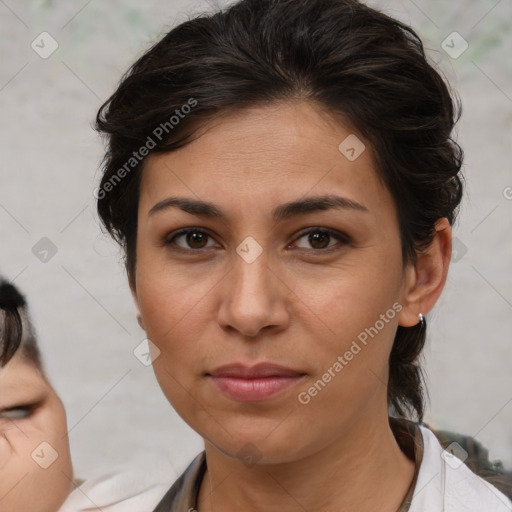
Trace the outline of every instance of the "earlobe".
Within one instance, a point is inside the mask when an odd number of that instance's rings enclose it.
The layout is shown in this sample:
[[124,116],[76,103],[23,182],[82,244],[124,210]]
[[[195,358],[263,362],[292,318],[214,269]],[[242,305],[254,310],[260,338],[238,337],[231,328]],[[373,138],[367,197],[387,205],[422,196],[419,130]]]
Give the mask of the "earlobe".
[[141,313],[138,304],[138,299],[134,282],[130,281],[129,285],[132,296],[136,309],[136,315],[137,321],[142,330],[145,330],[145,328]]
[[452,240],[451,227],[447,218],[442,218],[436,223],[434,237],[429,247],[417,255],[417,260],[415,264],[407,267],[405,275],[402,302],[403,307],[398,320],[399,325],[406,327],[411,327],[419,323],[419,313],[426,315],[435,305],[445,285],[451,254],[451,246]]
[[137,312],[136,319],[137,317],[137,321],[142,330],[145,330],[145,328],[142,317],[140,313],[141,312]]

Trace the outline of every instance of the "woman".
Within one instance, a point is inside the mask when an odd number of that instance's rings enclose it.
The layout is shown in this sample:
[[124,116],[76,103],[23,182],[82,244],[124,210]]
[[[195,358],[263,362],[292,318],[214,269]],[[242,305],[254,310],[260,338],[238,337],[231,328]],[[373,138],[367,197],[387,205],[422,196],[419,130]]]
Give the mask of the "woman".
[[512,502],[454,458],[422,423],[424,403],[419,357],[425,341],[426,315],[433,308],[445,284],[451,253],[451,230],[462,195],[462,151],[450,136],[458,115],[445,82],[425,58],[421,41],[411,28],[353,0],[242,0],[227,11],[186,21],[168,33],[132,66],[113,95],[98,112],[97,129],[107,136],[108,145],[100,187],[96,191],[100,218],[125,251],[127,273],[141,324],[151,342],[153,366],[161,388],[178,413],[205,440],[205,448],[170,489],[155,510],[303,510],[386,511],[511,510]]

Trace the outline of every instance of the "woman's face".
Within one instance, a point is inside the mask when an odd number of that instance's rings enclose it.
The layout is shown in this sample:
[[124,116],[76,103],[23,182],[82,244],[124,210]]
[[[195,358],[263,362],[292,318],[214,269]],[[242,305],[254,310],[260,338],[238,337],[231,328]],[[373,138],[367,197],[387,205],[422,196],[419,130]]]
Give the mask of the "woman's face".
[[71,489],[73,476],[72,472],[64,408],[58,396],[35,366],[24,359],[18,352],[9,363],[0,369],[0,510],[11,511],[32,510],[40,512],[55,512],[64,501]]
[[[249,109],[211,122],[199,138],[176,152],[148,157],[142,179],[138,214],[137,257],[134,293],[148,338],[154,345],[154,369],[161,388],[178,413],[196,431],[225,454],[270,462],[287,461],[320,451],[361,421],[387,418],[386,388],[389,356],[398,322],[410,271],[403,268],[397,213],[391,196],[378,179],[368,144],[347,125],[336,124],[304,102]],[[289,371],[272,369],[253,380],[239,368],[219,370],[224,364],[251,367],[264,362],[279,365]],[[337,208],[283,207],[288,203],[302,202],[329,195],[339,197]],[[170,197],[210,203],[226,217],[212,216],[210,209],[171,206]],[[177,232],[194,227],[189,235]]]

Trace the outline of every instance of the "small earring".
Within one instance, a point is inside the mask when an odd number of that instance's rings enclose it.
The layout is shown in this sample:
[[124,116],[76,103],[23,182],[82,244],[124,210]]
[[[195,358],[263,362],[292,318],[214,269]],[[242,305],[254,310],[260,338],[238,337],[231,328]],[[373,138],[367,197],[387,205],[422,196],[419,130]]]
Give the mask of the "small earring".
[[142,318],[140,313],[139,312],[136,316],[137,320],[138,323],[141,328],[141,329],[145,330],[143,323]]
[[420,326],[423,326],[424,324],[424,316],[421,312],[418,314],[419,322]]

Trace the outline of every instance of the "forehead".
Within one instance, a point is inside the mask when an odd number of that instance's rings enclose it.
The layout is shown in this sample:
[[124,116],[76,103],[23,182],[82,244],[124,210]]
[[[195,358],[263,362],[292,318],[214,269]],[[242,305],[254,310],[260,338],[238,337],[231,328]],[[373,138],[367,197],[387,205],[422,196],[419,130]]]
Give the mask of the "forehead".
[[4,366],[0,370],[0,404],[5,397],[10,398],[15,395],[30,391],[44,391],[49,387],[41,371],[34,364],[29,361],[18,351],[12,359]]
[[187,197],[214,198],[216,203],[231,204],[231,209],[238,211],[256,206],[265,211],[285,198],[294,199],[301,196],[330,194],[337,191],[345,197],[361,203],[370,202],[374,210],[382,210],[391,199],[377,174],[370,144],[348,122],[336,120],[311,104],[303,102],[291,102],[273,105],[253,107],[228,114],[205,123],[197,132],[192,142],[174,152],[152,155],[145,161],[141,189],[141,207],[147,214],[156,202],[165,198],[171,190]]

